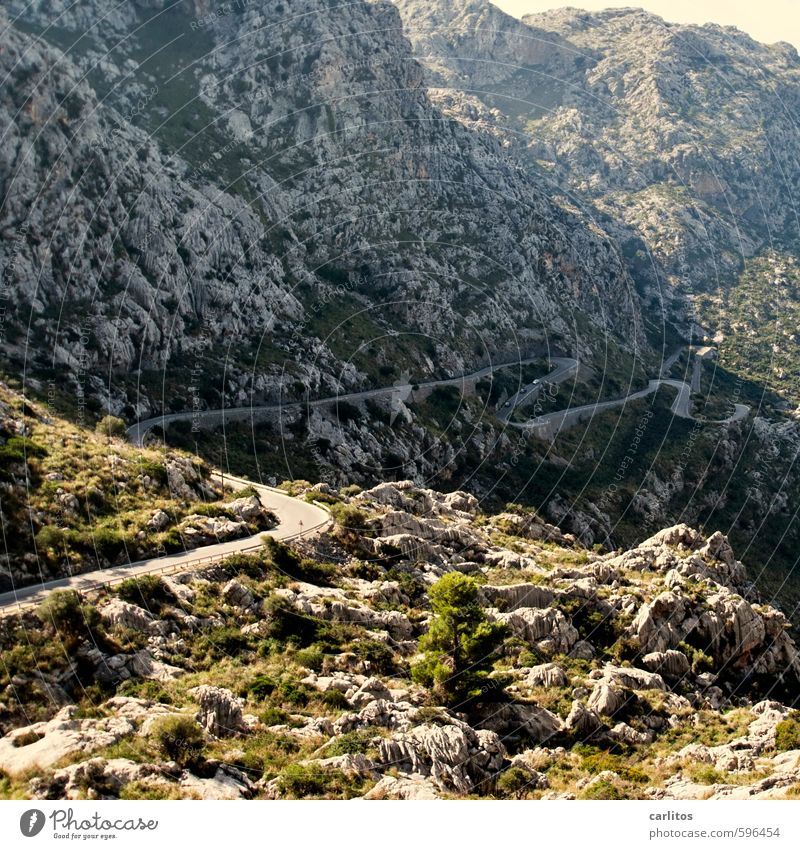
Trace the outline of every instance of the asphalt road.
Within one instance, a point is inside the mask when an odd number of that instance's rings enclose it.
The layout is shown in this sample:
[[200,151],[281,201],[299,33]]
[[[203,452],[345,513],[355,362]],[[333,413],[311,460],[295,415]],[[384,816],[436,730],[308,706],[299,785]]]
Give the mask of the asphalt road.
[[678,393],[671,407],[671,412],[678,417],[702,421],[707,424],[722,425],[743,419],[749,412],[749,406],[736,403],[733,415],[723,420],[716,421],[697,419],[691,414],[691,388],[689,384],[673,379],[650,380],[647,388],[632,393],[622,398],[580,406],[547,414],[523,423],[510,423],[515,427],[532,432],[541,438],[552,439],[561,431],[594,417],[597,413],[623,406],[627,403],[652,395],[662,384],[676,389]]
[[546,384],[555,384],[563,382],[573,375],[577,374],[579,364],[577,360],[570,358],[551,357],[550,362],[557,367],[547,375],[534,383],[523,387],[509,399],[503,405],[497,412],[497,417],[502,421],[508,421],[515,409],[535,400],[542,389]]
[[663,378],[668,377],[670,371],[675,363],[679,359],[685,348],[685,346],[681,346],[674,351],[663,363],[659,376]]
[[[32,585],[0,595],[0,615],[16,612],[21,606],[37,604],[53,589],[66,588],[84,591],[93,589],[102,584],[113,584],[137,575],[172,573],[207,562],[215,561],[231,554],[260,548],[261,532],[255,536],[206,546],[189,551],[135,562]],[[130,441],[141,446],[147,433],[155,426],[165,426],[172,422],[199,420],[205,424],[222,423],[226,420],[246,419],[257,413],[306,406],[319,406],[339,401],[358,400],[389,394],[406,399],[413,390],[413,385],[408,383],[310,401],[255,407],[237,408],[209,411],[190,411],[164,415],[141,421],[126,430]],[[265,533],[278,539],[287,540],[315,532],[331,521],[329,512],[317,506],[291,497],[279,490],[225,474],[225,483],[235,489],[251,486],[256,489],[263,504],[279,517],[279,525]],[[539,357],[486,366],[475,372],[457,377],[420,383],[420,387],[456,385],[488,375],[499,369],[536,362]]]
[[[337,402],[356,401],[388,395],[406,400],[412,392],[415,385],[424,388],[462,384],[486,376],[504,368],[527,365],[538,361],[541,357],[526,359],[489,365],[475,372],[452,378],[416,383],[399,384],[351,393],[341,394],[320,399],[268,405],[230,408],[206,411],[187,411],[162,415],[139,421],[127,429],[128,439],[136,445],[141,446],[148,432],[154,427],[159,426],[163,428],[176,421],[187,421],[203,426],[212,426],[222,424],[227,421],[242,421],[250,420],[263,413],[302,408],[317,407]],[[552,362],[568,362],[560,358],[553,358]]]
[[235,490],[250,486],[257,491],[262,504],[276,514],[280,523],[271,530],[247,537],[202,547],[193,550],[130,563],[28,586],[0,595],[0,615],[17,612],[20,604],[37,604],[52,590],[62,588],[84,591],[96,588],[98,584],[113,584],[134,576],[150,573],[173,573],[205,562],[209,563],[232,554],[260,548],[260,537],[266,534],[280,540],[288,540],[313,533],[328,525],[331,520],[329,512],[316,505],[288,496],[285,492],[225,474],[224,483]]

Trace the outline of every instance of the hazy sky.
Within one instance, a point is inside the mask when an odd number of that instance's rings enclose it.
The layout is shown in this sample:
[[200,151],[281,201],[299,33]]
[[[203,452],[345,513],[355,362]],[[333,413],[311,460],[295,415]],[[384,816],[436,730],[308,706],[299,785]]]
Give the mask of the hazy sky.
[[519,16],[529,13],[567,6],[572,6],[590,10],[597,10],[606,8],[637,7],[652,11],[670,22],[703,23],[712,22],[736,26],[762,42],[788,41],[800,48],[800,2],[796,0],[645,0],[622,2],[611,0],[565,0],[561,2],[550,0],[491,0],[506,12]]

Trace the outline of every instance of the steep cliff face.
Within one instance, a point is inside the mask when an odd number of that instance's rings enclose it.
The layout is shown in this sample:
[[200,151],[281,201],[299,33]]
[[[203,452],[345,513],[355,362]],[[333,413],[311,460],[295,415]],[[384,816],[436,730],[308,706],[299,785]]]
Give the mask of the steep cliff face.
[[[75,368],[81,354],[93,368],[109,367],[111,405],[121,410],[131,398],[140,412],[159,406],[145,379],[134,389],[114,376],[136,368],[173,373],[199,352],[205,352],[204,377],[220,377],[227,359],[227,381],[208,389],[206,402],[279,396],[281,375],[311,393],[374,383],[378,365],[389,374],[399,358],[420,377],[437,370],[457,373],[493,354],[550,346],[591,348],[607,333],[631,349],[644,347],[635,289],[613,245],[505,156],[499,140],[450,120],[431,102],[394,8],[386,3],[324,4],[237,6],[223,16],[198,4],[129,3],[123,12],[99,1],[77,10],[44,2],[20,5],[1,61],[12,83],[3,90],[10,143],[3,150],[5,266],[18,303],[14,327],[18,355]],[[379,352],[367,356],[363,345],[377,339]],[[575,312],[587,317],[577,331]]]
[[[636,8],[592,13],[566,8],[515,20],[485,2],[457,4],[396,0],[416,52],[434,83],[460,90],[505,114],[505,133],[537,164],[617,224],[616,235],[628,244],[632,271],[638,276],[676,288],[684,301],[693,292],[728,283],[744,258],[775,242],[797,240],[797,222],[792,199],[797,187],[798,138],[792,117],[797,107],[800,66],[796,50],[790,44],[762,45],[731,27],[675,25]],[[649,269],[645,250],[656,262],[655,273]],[[496,90],[485,84],[491,75],[500,85]]]

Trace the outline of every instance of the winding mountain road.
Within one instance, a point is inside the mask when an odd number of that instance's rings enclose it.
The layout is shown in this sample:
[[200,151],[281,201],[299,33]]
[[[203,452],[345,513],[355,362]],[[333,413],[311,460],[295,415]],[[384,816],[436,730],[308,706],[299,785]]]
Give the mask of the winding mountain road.
[[711,420],[699,419],[691,414],[691,386],[685,382],[673,379],[657,379],[650,380],[647,388],[632,393],[622,398],[571,408],[543,415],[527,422],[509,424],[515,427],[532,432],[537,436],[544,439],[553,439],[560,432],[594,417],[597,413],[623,406],[628,403],[648,396],[655,392],[660,386],[665,385],[676,389],[678,393],[671,407],[671,412],[678,417],[698,421],[711,425],[725,425],[745,418],[750,410],[749,405],[735,403],[734,413],[728,418],[721,420]]
[[[506,368],[531,364],[539,361],[541,356],[502,363],[492,364],[474,372],[455,377],[418,383],[399,383],[385,387],[336,395],[313,400],[244,407],[235,407],[204,411],[187,411],[165,414],[140,421],[127,429],[128,439],[136,445],[141,446],[147,434],[156,426],[166,429],[169,424],[179,421],[188,421],[199,426],[212,427],[226,422],[254,420],[260,415],[301,408],[312,408],[340,402],[358,401],[387,395],[406,400],[416,388],[425,389],[468,383]],[[577,361],[564,358],[552,358],[552,363],[572,363],[577,369]],[[552,382],[559,368],[546,378]]]
[[558,384],[577,374],[579,364],[577,360],[571,358],[553,357],[549,361],[556,366],[549,374],[523,387],[513,396],[505,402],[502,408],[498,410],[497,417],[502,421],[507,422],[509,418],[516,408],[535,399],[546,384]]
[[[51,590],[63,588],[85,591],[113,584],[137,575],[173,573],[205,563],[210,563],[235,553],[254,550],[260,547],[261,532],[253,536],[206,546],[189,551],[138,561],[32,585],[0,594],[0,615],[14,613],[23,607],[39,603]],[[678,417],[697,420],[691,413],[691,386],[683,381],[662,378],[649,381],[648,387],[623,397],[546,414],[522,423],[509,422],[509,418],[516,408],[536,398],[544,385],[563,382],[578,371],[578,362],[572,358],[552,357],[550,361],[555,367],[549,374],[523,387],[503,404],[497,415],[500,420],[513,427],[531,432],[541,438],[553,438],[561,431],[593,417],[596,413],[619,407],[652,394],[663,384],[678,390],[670,411]],[[418,384],[407,383],[304,402],[204,411],[192,411],[167,414],[140,421],[126,430],[130,441],[140,447],[151,428],[179,421],[197,421],[207,426],[235,420],[248,420],[258,414],[305,406],[315,407],[340,401],[355,401],[385,395],[407,399],[416,387],[423,388],[462,384],[479,379],[501,369],[535,363],[540,357],[491,365],[470,374]],[[263,505],[278,515],[279,525],[265,533],[277,539],[287,540],[317,532],[331,522],[330,512],[318,506],[292,497],[280,490],[226,474],[225,482],[235,490],[250,486],[256,490]],[[708,424],[724,425],[745,418],[750,406],[736,403],[733,415],[721,421],[703,421]]]
[[[102,585],[110,585],[138,575],[173,573],[195,566],[216,561],[232,554],[260,548],[260,537],[265,533],[277,539],[288,540],[313,533],[330,524],[331,518],[328,511],[316,505],[291,497],[279,490],[226,474],[224,481],[235,490],[250,486],[257,491],[262,504],[278,516],[279,524],[271,530],[253,536],[206,546],[188,551],[134,562],[31,585],[0,594],[0,616],[18,612],[22,607],[39,604],[50,591],[57,589],[93,590]],[[490,365],[470,374],[417,384],[405,383],[305,402],[205,411],[191,411],[162,415],[138,422],[126,430],[129,440],[141,447],[148,432],[155,426],[165,427],[175,421],[196,421],[206,426],[237,420],[247,420],[260,413],[307,406],[314,407],[341,401],[359,400],[386,395],[407,399],[416,386],[423,388],[463,384],[488,375],[499,369],[530,364],[538,361],[539,357]]]
[[279,523],[276,527],[247,537],[201,547],[196,549],[111,567],[32,585],[0,594],[0,616],[17,612],[23,606],[38,604],[51,591],[57,589],[73,589],[84,592],[95,589],[100,585],[111,585],[137,575],[175,573],[191,567],[212,563],[232,554],[255,550],[261,547],[260,538],[266,534],[280,540],[290,540],[317,532],[331,523],[330,513],[317,505],[292,497],[279,490],[225,474],[225,484],[235,490],[251,487],[256,490],[262,503],[277,515]]

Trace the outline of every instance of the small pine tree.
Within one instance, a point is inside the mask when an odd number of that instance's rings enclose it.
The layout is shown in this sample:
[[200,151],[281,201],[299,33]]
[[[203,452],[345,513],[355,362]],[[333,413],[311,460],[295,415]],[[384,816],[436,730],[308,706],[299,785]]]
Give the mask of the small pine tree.
[[490,622],[478,600],[479,587],[475,580],[457,572],[445,575],[430,588],[429,597],[434,616],[428,631],[418,642],[423,658],[411,669],[414,681],[433,688],[436,696],[451,704],[478,696],[485,690],[488,674],[492,667],[492,655],[504,636],[505,628],[501,624]]

